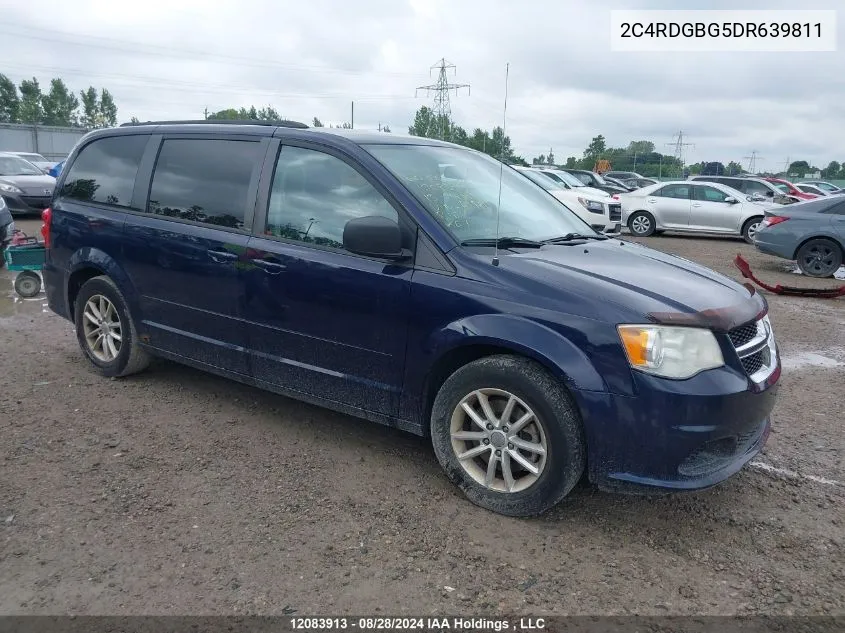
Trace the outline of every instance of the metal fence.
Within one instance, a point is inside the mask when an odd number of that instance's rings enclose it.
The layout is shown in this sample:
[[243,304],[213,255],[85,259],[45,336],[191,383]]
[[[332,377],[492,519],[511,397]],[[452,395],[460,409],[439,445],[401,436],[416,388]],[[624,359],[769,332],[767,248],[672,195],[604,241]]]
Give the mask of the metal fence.
[[80,128],[1,123],[0,128],[0,151],[29,152],[37,153],[43,156],[48,160],[59,161],[66,158],[78,140],[87,133],[88,129]]

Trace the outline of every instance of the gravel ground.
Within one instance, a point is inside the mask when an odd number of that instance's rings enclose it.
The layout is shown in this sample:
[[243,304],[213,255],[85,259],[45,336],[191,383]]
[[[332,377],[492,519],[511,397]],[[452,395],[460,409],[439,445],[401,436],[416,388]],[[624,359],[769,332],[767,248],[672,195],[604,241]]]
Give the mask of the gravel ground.
[[[0,273],[0,322],[4,343],[0,369],[4,378],[0,403],[0,614],[448,614],[845,614],[845,445],[840,399],[845,389],[845,301],[768,297],[786,365],[772,434],[764,456],[731,480],[707,492],[655,498],[610,495],[583,487],[543,518],[518,521],[473,507],[447,482],[425,440],[313,407],[162,361],[143,374],[123,380],[99,379],[84,362],[69,323],[47,311],[43,299],[14,300],[8,271]],[[740,251],[764,279],[794,285],[804,280],[739,240],[658,236],[644,241],[739,278],[730,261]]]

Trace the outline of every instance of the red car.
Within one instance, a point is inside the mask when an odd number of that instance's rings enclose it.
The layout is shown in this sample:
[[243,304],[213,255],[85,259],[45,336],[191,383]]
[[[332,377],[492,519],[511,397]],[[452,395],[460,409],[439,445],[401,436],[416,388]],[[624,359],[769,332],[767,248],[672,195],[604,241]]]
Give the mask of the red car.
[[774,178],[765,178],[765,180],[773,184],[785,194],[789,195],[802,200],[810,200],[819,197],[818,195],[804,192],[797,188],[790,182],[782,179]]

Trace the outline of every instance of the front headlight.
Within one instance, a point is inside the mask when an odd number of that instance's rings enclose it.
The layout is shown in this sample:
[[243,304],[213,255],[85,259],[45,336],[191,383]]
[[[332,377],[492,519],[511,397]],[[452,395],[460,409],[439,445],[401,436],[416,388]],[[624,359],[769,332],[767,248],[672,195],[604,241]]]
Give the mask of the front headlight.
[[13,185],[5,183],[0,183],[0,191],[13,194],[21,194],[24,192],[18,188]]
[[724,366],[724,359],[717,340],[710,330],[698,328],[645,325],[619,325],[618,331],[631,368],[666,378],[683,379],[689,378],[703,371]]
[[604,214],[604,206],[602,203],[594,201],[590,201],[580,197],[579,196],[578,200],[587,210],[591,212],[600,214]]

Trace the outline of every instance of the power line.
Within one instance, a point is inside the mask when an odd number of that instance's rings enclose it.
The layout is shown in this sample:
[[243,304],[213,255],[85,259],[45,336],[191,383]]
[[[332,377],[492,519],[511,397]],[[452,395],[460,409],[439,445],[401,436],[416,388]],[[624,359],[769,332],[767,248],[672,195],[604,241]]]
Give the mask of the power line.
[[436,68],[439,70],[437,81],[433,84],[417,87],[415,94],[420,90],[425,90],[429,93],[434,92],[434,121],[437,126],[437,135],[442,140],[447,140],[451,134],[451,110],[449,92],[453,89],[458,94],[459,89],[464,88],[470,89],[470,84],[449,83],[447,73],[448,69],[456,70],[456,66],[442,58],[439,62],[430,68],[430,72]]
[[[56,30],[4,22],[0,28],[0,33],[7,37],[15,37],[27,40],[45,41],[50,43],[133,53],[142,53],[147,55],[181,59],[187,56],[192,56],[202,61],[217,61],[224,63],[263,68],[274,68],[293,71],[337,73],[349,75],[371,75],[405,77],[413,76],[412,73],[402,73],[378,71],[368,71],[318,66],[309,66],[271,62],[252,57],[236,56],[224,54],[122,40],[95,35],[79,34]],[[33,35],[25,31],[45,33],[47,35]],[[83,39],[79,41],[67,39],[69,37]]]
[[[207,93],[218,93],[248,95],[263,95],[276,96],[280,98],[314,98],[327,99],[338,98],[349,100],[350,92],[338,93],[291,93],[257,87],[226,84],[210,84],[199,82],[169,80],[148,76],[135,76],[116,73],[90,73],[84,70],[53,67],[28,66],[21,72],[30,72],[55,73],[61,75],[75,75],[86,77],[87,81],[104,80],[136,88],[155,87],[171,92],[187,92],[192,94]],[[372,95],[355,95],[356,100],[364,101],[379,100],[408,100],[413,98],[406,95],[376,94]],[[22,69],[25,67],[13,66],[4,67]]]

